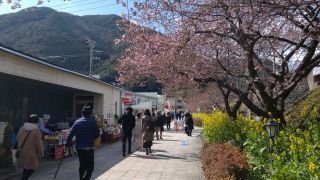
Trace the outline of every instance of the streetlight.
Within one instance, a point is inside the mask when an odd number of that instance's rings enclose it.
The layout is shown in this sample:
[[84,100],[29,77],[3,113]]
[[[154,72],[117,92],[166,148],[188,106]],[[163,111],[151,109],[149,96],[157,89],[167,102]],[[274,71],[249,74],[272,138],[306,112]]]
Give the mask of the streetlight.
[[274,142],[274,138],[277,134],[279,130],[279,124],[274,121],[272,117],[270,117],[270,121],[266,124],[266,129],[269,136],[272,141],[271,140],[270,147],[271,159],[270,159],[272,163],[272,157],[273,147],[272,149]]
[[270,120],[266,125],[266,129],[271,140],[274,141],[274,138],[277,134],[279,130],[279,124],[275,122],[271,117]]

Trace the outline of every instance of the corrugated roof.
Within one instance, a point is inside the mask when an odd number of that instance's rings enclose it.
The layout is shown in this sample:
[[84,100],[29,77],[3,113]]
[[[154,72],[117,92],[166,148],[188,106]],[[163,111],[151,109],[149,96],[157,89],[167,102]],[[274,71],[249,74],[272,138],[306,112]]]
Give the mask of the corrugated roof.
[[6,52],[20,57],[27,60],[31,61],[35,63],[41,64],[49,67],[55,69],[62,71],[88,79],[110,86],[117,89],[123,89],[119,87],[105,82],[100,80],[83,74],[70,70],[66,69],[56,65],[46,62],[43,60],[39,58],[14,49],[7,47],[6,47],[1,44],[0,45],[0,50]]

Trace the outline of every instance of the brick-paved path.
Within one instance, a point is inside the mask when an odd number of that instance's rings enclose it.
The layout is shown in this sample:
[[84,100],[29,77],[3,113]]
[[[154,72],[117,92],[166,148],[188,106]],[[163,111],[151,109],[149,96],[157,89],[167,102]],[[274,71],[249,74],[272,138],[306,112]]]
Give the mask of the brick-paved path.
[[[163,134],[163,140],[154,140],[153,153],[147,157],[144,150],[135,151],[131,156],[122,157],[121,146],[121,141],[110,145],[104,145],[95,152],[95,169],[91,179],[104,180],[151,180],[155,179],[168,180],[200,180],[204,179],[201,172],[200,152],[202,145],[200,135],[201,129],[195,129],[192,137],[189,137],[181,131],[177,133],[173,131],[165,131]],[[56,179],[59,180],[78,180],[78,161],[77,157],[70,157],[63,160],[62,165]],[[59,161],[52,161],[38,168],[29,180],[46,180],[53,179],[54,174],[58,165]],[[18,180],[21,175],[16,175],[18,176],[7,178],[11,180]]]

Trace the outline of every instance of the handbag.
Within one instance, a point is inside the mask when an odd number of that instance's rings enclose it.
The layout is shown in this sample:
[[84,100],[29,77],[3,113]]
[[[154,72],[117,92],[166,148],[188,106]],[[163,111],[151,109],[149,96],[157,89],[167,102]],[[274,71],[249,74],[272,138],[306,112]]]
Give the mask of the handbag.
[[21,146],[21,148],[16,151],[15,156],[16,158],[20,158],[20,149],[22,149],[29,135],[30,135],[31,131],[29,131],[23,142]]

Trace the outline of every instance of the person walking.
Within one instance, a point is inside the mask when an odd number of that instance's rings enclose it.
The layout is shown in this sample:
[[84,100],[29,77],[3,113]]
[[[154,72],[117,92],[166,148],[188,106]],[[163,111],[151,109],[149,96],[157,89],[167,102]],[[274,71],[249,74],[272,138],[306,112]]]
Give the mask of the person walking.
[[155,123],[153,118],[152,117],[149,109],[146,109],[144,113],[144,117],[142,119],[142,129],[143,133],[142,137],[143,141],[143,148],[147,149],[146,150],[146,155],[150,155],[148,154],[153,152],[151,150],[152,142],[154,139]]
[[127,107],[126,110],[125,114],[118,120],[118,123],[122,125],[122,148],[123,156],[126,156],[126,141],[128,141],[128,154],[131,154],[131,148],[132,132],[135,127],[136,120],[134,115],[131,113],[133,113],[133,109],[131,107]]
[[164,124],[164,120],[165,121],[163,116],[162,116],[160,111],[158,111],[156,117],[155,117],[156,133],[157,140],[159,140],[159,132],[160,134],[160,138],[162,141],[162,133]]
[[136,144],[136,145],[138,149],[142,147],[142,118],[141,113],[137,113],[136,118],[136,124],[134,130],[135,137],[136,141],[135,140]]
[[192,131],[194,128],[194,123],[192,117],[190,113],[186,113],[185,118],[186,123],[187,127],[187,132],[188,136],[192,136]]
[[170,113],[171,112],[168,112],[165,118],[167,127],[167,130],[170,130],[171,123],[172,119],[172,117]]
[[98,128],[97,123],[92,117],[92,108],[89,106],[84,106],[82,110],[81,109],[82,117],[76,121],[75,122],[71,128],[67,138],[66,146],[68,147],[72,146],[72,140],[74,136],[76,137],[75,141],[76,145],[76,148],[80,164],[79,167],[79,172],[80,180],[90,180],[92,173],[94,169],[94,141],[100,136],[100,132]]
[[20,152],[20,156],[18,159],[18,167],[22,167],[23,169],[23,174],[21,180],[28,180],[32,173],[37,169],[38,165],[38,157],[40,156],[44,156],[44,153],[43,148],[41,144],[41,133],[39,129],[37,124],[39,121],[37,115],[33,114],[28,117],[28,118],[26,123],[20,128],[17,136],[18,148]]

